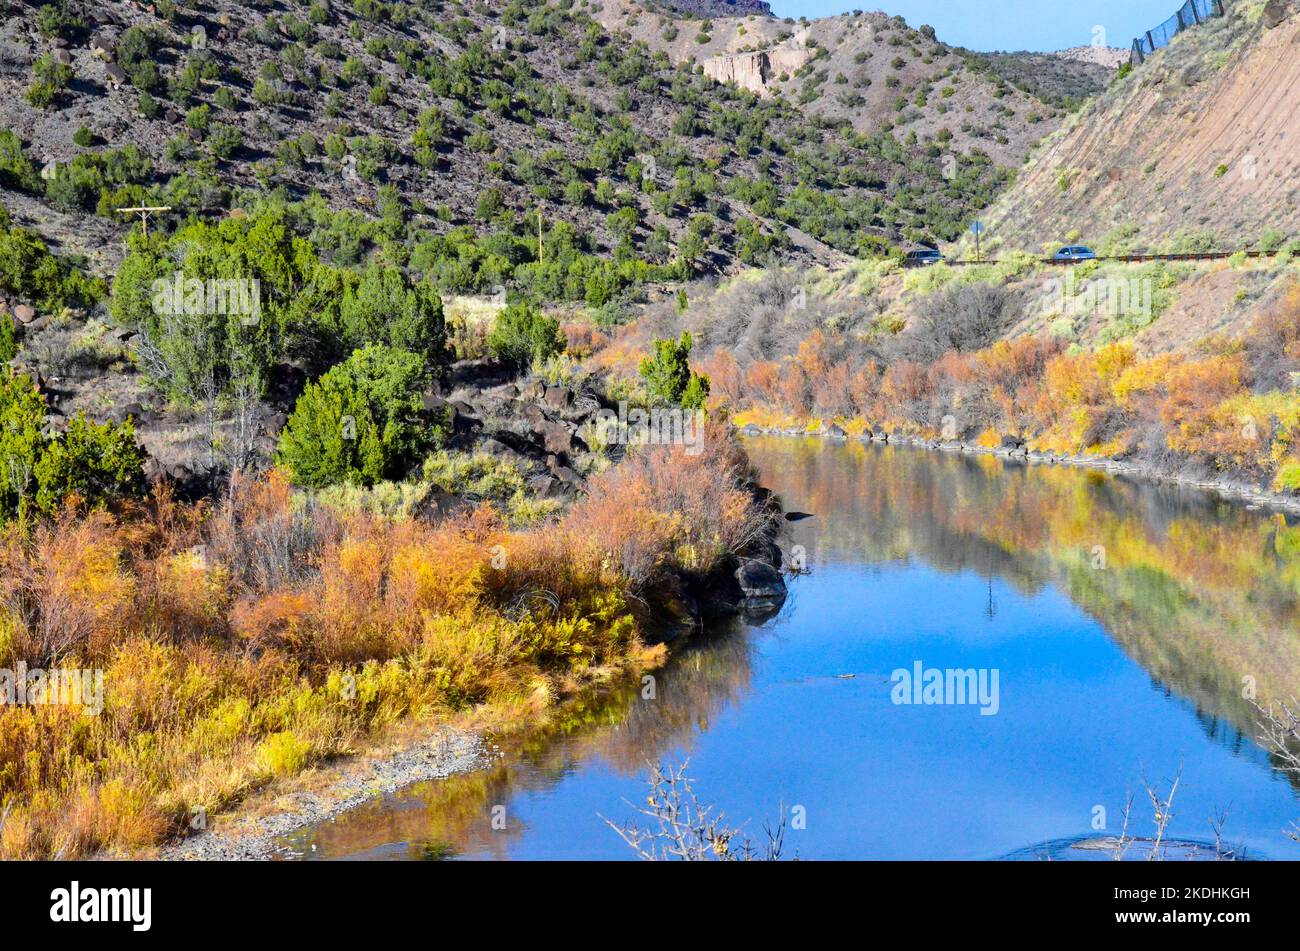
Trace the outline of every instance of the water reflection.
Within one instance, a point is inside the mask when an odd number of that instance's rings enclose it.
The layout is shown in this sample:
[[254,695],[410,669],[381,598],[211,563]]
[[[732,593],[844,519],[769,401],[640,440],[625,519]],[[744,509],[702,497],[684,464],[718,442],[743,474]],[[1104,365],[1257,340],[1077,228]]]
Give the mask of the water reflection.
[[[643,796],[646,763],[690,760],[701,794],[753,830],[792,803],[807,809],[809,828],[791,839],[801,854],[816,858],[984,858],[1037,855],[1043,846],[1105,837],[1094,825],[1099,805],[1116,817],[1142,774],[1157,780],[1185,770],[1176,833],[1186,842],[1203,842],[1208,817],[1231,803],[1228,831],[1253,854],[1294,855],[1280,830],[1300,813],[1294,792],[1255,744],[1250,692],[1265,702],[1300,688],[1300,528],[1199,491],[1116,479],[1094,472],[867,445],[769,437],[746,441],[755,465],[788,506],[817,516],[791,525],[786,545],[803,545],[813,574],[797,579],[782,615],[762,630],[735,625],[701,637],[658,677],[652,700],[636,682],[598,701],[574,702],[545,734],[508,747],[505,760],[481,773],[422,784],[292,838],[302,856],[416,859],[630,857],[599,817],[626,819]],[[993,667],[1002,671],[1003,710],[985,719],[968,707],[905,708],[890,704],[890,671],[919,661],[942,666]],[[1062,844],[1052,858],[1094,857]]]
[[[730,624],[710,632],[684,648],[679,657],[650,683],[626,683],[603,698],[577,700],[563,707],[549,727],[524,739],[505,740],[503,758],[488,770],[417,785],[354,810],[342,821],[324,824],[287,838],[285,842],[307,857],[349,856],[353,858],[435,860],[467,855],[483,858],[506,858],[529,829],[511,814],[510,803],[525,795],[546,794],[574,775],[584,763],[598,761],[615,775],[639,784],[648,764],[691,756],[693,737],[706,733],[719,710],[740,700],[750,690],[754,645],[747,628]],[[613,801],[611,818],[621,817],[623,802]]]
[[934,453],[856,443],[836,447],[817,440],[754,439],[749,449],[758,461],[780,459],[783,492],[827,516],[815,527],[795,527],[796,539],[808,546],[813,563],[919,561],[945,572],[973,571],[1003,579],[1028,596],[1054,585],[1101,624],[1162,688],[1191,702],[1208,734],[1240,748],[1256,732],[1249,698],[1290,698],[1300,689],[1300,528],[1209,493],[1181,487],[1115,478],[1096,471],[1003,462],[992,457]]

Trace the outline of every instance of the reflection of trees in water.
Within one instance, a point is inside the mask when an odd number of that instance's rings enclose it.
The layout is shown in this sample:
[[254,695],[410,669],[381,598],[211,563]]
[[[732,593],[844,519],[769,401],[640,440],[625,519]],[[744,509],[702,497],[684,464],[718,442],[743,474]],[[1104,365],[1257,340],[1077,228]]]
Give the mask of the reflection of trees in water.
[[[544,792],[559,785],[578,765],[598,758],[620,775],[633,776],[644,773],[647,763],[687,757],[695,734],[706,729],[721,710],[748,692],[752,681],[753,646],[749,629],[736,623],[702,636],[686,646],[667,668],[656,675],[654,699],[643,699],[643,683],[630,683],[602,695],[577,698],[561,706],[544,727],[505,741],[506,757],[487,769],[421,784],[403,792],[397,802],[375,801],[313,831],[305,843],[326,856],[354,855],[397,842],[409,842],[407,858],[440,858],[460,854],[497,858],[508,858],[511,844],[526,831],[511,810],[511,801],[521,793]],[[493,806],[505,806],[505,829],[492,829]]]
[[[791,541],[806,546],[812,566],[842,562],[900,564],[916,558],[941,571],[995,575],[1027,595],[1054,584],[1101,624],[1164,690],[1189,702],[1208,736],[1230,748],[1256,757],[1254,712],[1242,695],[1242,676],[1254,676],[1261,701],[1300,692],[1300,529],[1194,490],[1127,480],[1081,469],[1009,464],[989,457],[773,437],[746,441],[753,461],[790,508],[818,515],[790,527]],[[640,683],[565,704],[545,728],[508,743],[507,758],[490,769],[422,785],[406,793],[399,804],[372,804],[316,831],[314,840],[325,854],[357,854],[392,842],[410,842],[411,857],[465,854],[503,857],[523,831],[509,807],[520,793],[552,789],[579,764],[597,757],[621,775],[638,775],[648,762],[688,755],[694,736],[751,687],[753,645],[747,632],[738,626],[695,641],[658,677],[655,701],[642,700]],[[491,829],[491,809],[506,805],[506,829]],[[1094,547],[1105,550],[1106,570],[1094,569]]]
[[807,547],[813,566],[850,560],[900,564],[914,557],[941,571],[994,573],[1027,595],[1049,582],[1064,591],[1157,680],[1191,703],[1209,734],[1239,748],[1242,734],[1256,736],[1255,715],[1243,692],[1243,677],[1253,677],[1261,700],[1290,696],[1300,689],[1300,529],[1189,487],[1143,482],[1076,468],[1008,463],[995,458],[870,445],[769,437],[746,441],[753,461],[788,505],[819,515],[792,528],[792,540]]

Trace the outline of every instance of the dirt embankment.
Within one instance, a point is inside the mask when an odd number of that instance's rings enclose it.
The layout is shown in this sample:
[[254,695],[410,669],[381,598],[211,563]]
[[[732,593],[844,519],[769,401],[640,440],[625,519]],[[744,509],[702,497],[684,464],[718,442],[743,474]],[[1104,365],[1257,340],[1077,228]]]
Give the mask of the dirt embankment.
[[991,231],[1009,246],[1040,251],[1044,242],[1065,240],[1073,233],[1094,244],[1118,229],[1129,229],[1138,248],[1183,242],[1188,250],[1252,248],[1270,231],[1288,239],[1300,232],[1300,110],[1300,13],[1292,2],[1289,14],[1271,27],[1252,4],[1231,5],[1229,15],[1188,31],[1108,90],[1055,137],[1042,145],[1019,181],[986,216]]

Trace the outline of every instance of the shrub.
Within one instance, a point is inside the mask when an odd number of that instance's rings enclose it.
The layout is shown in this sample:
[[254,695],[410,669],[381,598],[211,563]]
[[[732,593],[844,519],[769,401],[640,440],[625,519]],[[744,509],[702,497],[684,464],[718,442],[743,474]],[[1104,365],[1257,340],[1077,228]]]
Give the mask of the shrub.
[[0,129],[0,185],[13,189],[30,192],[38,191],[44,186],[34,162],[25,154],[22,142],[11,129]]
[[73,77],[73,69],[68,65],[56,63],[51,54],[47,53],[37,58],[33,64],[33,81],[25,94],[29,104],[38,109],[45,109],[59,100]]
[[271,367],[291,352],[314,368],[328,366],[346,350],[338,341],[339,305],[345,275],[320,263],[310,245],[290,232],[280,212],[264,212],[245,219],[227,218],[215,224],[195,221],[168,238],[131,236],[130,253],[115,275],[110,312],[118,325],[139,329],[143,339],[139,353],[143,371],[154,385],[187,406],[225,395],[232,379],[266,378]]
[[689,356],[694,345],[690,332],[684,332],[678,341],[655,339],[653,355],[640,363],[639,372],[651,397],[663,402],[697,408],[702,406],[709,393],[709,380],[692,371],[689,365]]
[[112,196],[113,190],[128,185],[141,185],[152,176],[152,164],[145,154],[132,143],[121,148],[77,155],[71,162],[57,166],[54,174],[47,180],[45,188],[47,197],[55,204],[67,210],[94,210],[101,214],[110,215],[114,214],[105,199]]
[[702,452],[695,456],[680,446],[644,447],[630,453],[627,459],[590,482],[589,495],[571,510],[563,526],[579,544],[596,544],[603,557],[612,560],[639,593],[645,593],[664,572],[673,568],[706,575],[725,555],[737,553],[761,536],[770,523],[739,483],[746,471],[746,461],[725,424],[711,421],[702,434]]
[[962,352],[981,349],[992,344],[1022,315],[1022,305],[1019,297],[1004,287],[985,283],[949,287],[942,292],[928,296],[919,308],[912,325],[898,342],[899,349],[907,359],[925,363],[931,362],[949,351]]
[[107,288],[99,278],[90,278],[67,262],[53,255],[39,237],[24,229],[15,227],[0,231],[0,289],[30,300],[48,310],[59,310],[67,306],[89,306],[105,296]]
[[692,371],[689,381],[680,398],[680,404],[685,409],[699,410],[704,408],[710,394],[710,382],[708,378]]
[[519,369],[544,362],[565,350],[565,340],[560,331],[559,321],[545,315],[535,306],[524,303],[516,303],[505,308],[498,316],[488,340],[489,347],[494,355],[504,363]]
[[129,421],[117,426],[110,423],[96,424],[79,414],[69,421],[66,432],[50,442],[34,467],[34,474],[37,485],[36,505],[46,513],[54,513],[68,496],[74,495],[87,504],[95,506],[114,498],[142,494],[145,484],[143,470],[146,455],[137,443],[133,424]]
[[257,758],[258,766],[271,775],[280,776],[292,775],[302,770],[310,759],[310,745],[298,737],[291,731],[281,731],[270,736],[260,744],[257,750]]
[[243,144],[243,136],[239,129],[226,123],[216,123],[212,127],[208,137],[208,144],[213,156],[219,159],[229,159]]
[[426,366],[435,377],[441,377],[450,361],[441,297],[427,281],[413,285],[399,269],[373,264],[363,273],[359,282],[345,291],[340,310],[341,342],[347,352],[373,344],[385,344],[417,354],[425,361]]
[[89,506],[98,506],[118,496],[138,494],[144,487],[143,468],[145,453],[137,446],[133,425],[96,424],[79,415],[70,420],[66,433],[47,435],[43,430],[47,407],[44,399],[29,379],[6,369],[0,377],[0,521],[25,517],[35,509],[53,514],[69,495],[76,495]]
[[0,363],[5,363],[13,359],[18,353],[18,345],[16,337],[16,329],[13,319],[7,311],[0,314]]
[[518,467],[512,463],[485,453],[464,454],[441,450],[429,456],[422,468],[422,479],[450,493],[478,500],[507,501],[526,488],[525,478]]
[[0,521],[25,514],[30,504],[34,469],[45,444],[42,430],[45,414],[45,403],[34,384],[25,376],[18,375],[8,368],[0,369]]
[[446,421],[432,421],[424,407],[423,392],[432,380],[425,360],[412,352],[375,344],[359,350],[304,390],[280,440],[278,461],[289,469],[298,485],[321,487],[341,482],[372,486],[378,482],[403,477],[424,453],[446,439]]

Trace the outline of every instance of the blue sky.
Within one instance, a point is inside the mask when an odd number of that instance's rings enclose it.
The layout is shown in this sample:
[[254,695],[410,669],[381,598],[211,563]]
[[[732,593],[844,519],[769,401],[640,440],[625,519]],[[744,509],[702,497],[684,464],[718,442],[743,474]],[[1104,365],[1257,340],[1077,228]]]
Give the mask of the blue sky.
[[859,9],[866,11],[882,10],[891,15],[902,15],[913,28],[925,23],[935,27],[940,41],[981,51],[1002,50],[1054,50],[1091,44],[1095,26],[1105,28],[1107,45],[1128,48],[1135,36],[1172,16],[1182,0],[1089,0],[1085,3],[1068,0],[856,0],[770,0],[777,16],[814,18]]

